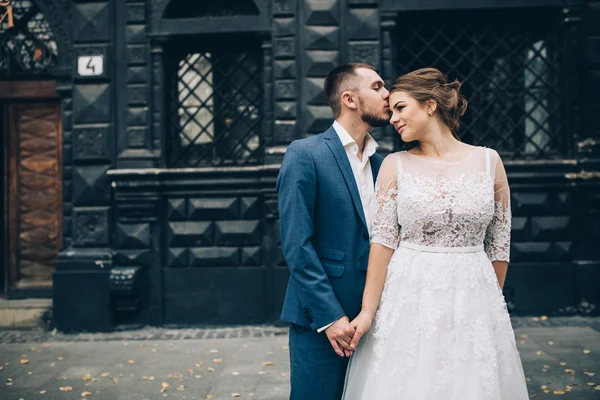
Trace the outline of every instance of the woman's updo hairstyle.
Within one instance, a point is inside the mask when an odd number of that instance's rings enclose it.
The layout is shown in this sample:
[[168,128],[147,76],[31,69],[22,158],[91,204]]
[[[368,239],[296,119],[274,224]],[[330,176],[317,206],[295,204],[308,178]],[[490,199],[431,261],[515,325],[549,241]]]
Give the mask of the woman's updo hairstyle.
[[396,79],[390,89],[390,93],[400,91],[405,92],[423,105],[430,99],[436,100],[437,106],[437,110],[441,118],[451,130],[454,137],[459,139],[458,133],[460,118],[465,112],[467,108],[467,101],[460,91],[461,83],[457,80],[449,83],[445,75],[435,68],[423,68],[401,76]]

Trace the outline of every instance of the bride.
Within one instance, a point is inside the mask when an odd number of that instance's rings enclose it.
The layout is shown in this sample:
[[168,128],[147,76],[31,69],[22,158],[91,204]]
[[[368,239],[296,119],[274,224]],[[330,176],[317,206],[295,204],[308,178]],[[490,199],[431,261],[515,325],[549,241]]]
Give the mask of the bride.
[[529,399],[522,367],[502,290],[509,261],[511,220],[509,187],[502,162],[496,150],[464,144],[458,138],[459,119],[466,110],[467,102],[459,92],[460,82],[449,83],[441,72],[432,68],[425,68],[399,77],[390,89],[391,122],[405,142],[418,141],[415,148],[389,155],[383,162],[377,182],[378,211],[373,227],[368,271],[361,312],[351,324],[357,330],[351,345],[356,348],[346,375],[343,399],[414,400],[520,400]]

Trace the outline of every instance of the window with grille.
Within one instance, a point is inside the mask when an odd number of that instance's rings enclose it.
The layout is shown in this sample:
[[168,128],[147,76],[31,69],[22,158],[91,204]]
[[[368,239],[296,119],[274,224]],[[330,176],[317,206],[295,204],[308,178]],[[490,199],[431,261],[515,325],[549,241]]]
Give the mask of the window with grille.
[[[7,6],[0,8],[0,46],[0,74],[37,73],[46,71],[56,65],[57,59],[57,46],[49,26],[39,9],[33,0],[11,0],[10,5],[12,14],[5,14],[8,10]],[[11,19],[13,26],[9,26]]]
[[170,117],[170,152],[169,163],[171,167],[196,167],[233,165],[237,166],[257,164],[262,160],[261,132],[263,91],[262,72],[262,52],[260,42],[247,37],[243,39],[236,37],[221,41],[212,36],[205,38],[185,38],[185,42],[198,44],[197,48],[186,48],[180,47],[178,51],[167,58],[177,61],[168,67],[171,88],[169,102],[171,106]]
[[424,67],[435,67],[447,75],[450,80],[458,79],[463,82],[462,90],[470,104],[461,124],[460,135],[466,142],[494,148],[505,157],[515,159],[541,159],[560,158],[568,155],[566,101],[564,94],[567,76],[563,71],[565,44],[560,10],[537,9],[533,10],[510,10],[404,13],[400,15],[395,34],[395,67],[399,75]]

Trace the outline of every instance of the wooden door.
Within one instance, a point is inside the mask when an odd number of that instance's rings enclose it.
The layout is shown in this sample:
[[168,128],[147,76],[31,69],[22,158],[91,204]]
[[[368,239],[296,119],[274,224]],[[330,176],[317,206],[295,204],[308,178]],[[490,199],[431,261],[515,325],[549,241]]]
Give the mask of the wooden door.
[[8,103],[5,107],[5,156],[5,196],[6,264],[7,269],[6,284],[9,293],[22,290],[50,288],[54,269],[62,238],[62,178],[60,104],[57,99],[43,102],[30,102]]

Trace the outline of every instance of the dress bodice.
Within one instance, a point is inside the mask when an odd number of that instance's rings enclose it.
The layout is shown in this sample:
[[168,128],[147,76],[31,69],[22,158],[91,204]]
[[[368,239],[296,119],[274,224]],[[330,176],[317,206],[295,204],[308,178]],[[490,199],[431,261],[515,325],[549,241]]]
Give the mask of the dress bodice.
[[510,240],[510,196],[505,171],[499,156],[495,151],[481,147],[472,147],[467,155],[453,162],[444,162],[428,159],[405,151],[389,155],[382,165],[377,184],[378,212],[373,226],[372,243],[379,243],[395,249],[400,241],[422,246],[441,247],[466,247],[484,245],[486,251],[492,260],[508,261]]

